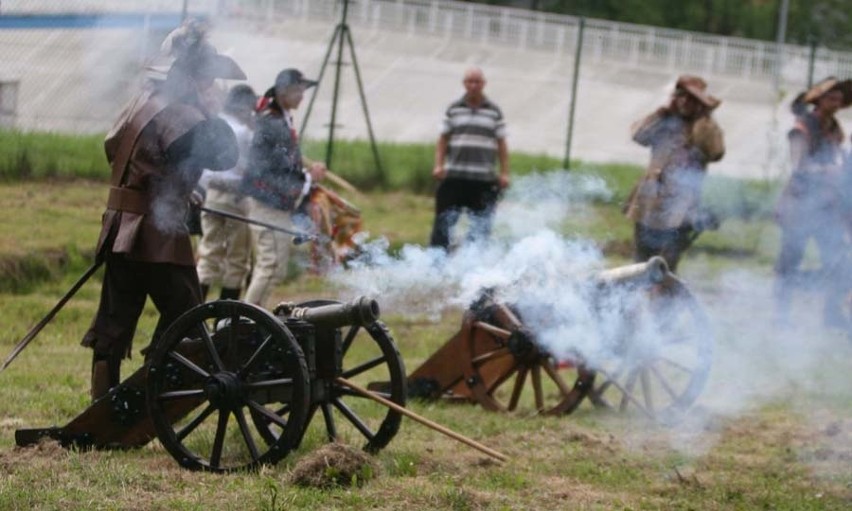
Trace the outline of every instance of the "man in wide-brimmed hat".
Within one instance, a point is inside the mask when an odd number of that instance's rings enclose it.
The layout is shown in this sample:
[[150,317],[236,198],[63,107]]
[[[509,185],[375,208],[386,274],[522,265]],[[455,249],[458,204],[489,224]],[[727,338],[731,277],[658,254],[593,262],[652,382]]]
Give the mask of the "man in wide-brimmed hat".
[[644,261],[655,255],[662,255],[674,272],[683,253],[690,245],[700,220],[699,209],[702,185],[708,163],[720,160],[724,154],[723,132],[710,114],[721,102],[707,92],[707,83],[698,76],[684,75],[678,78],[670,102],[635,124],[632,129],[634,141],[651,149],[651,160],[645,174],[630,194],[624,210],[627,217],[634,221],[634,257],[636,261]]
[[848,246],[845,239],[844,198],[843,152],[841,147],[844,137],[843,131],[835,116],[837,111],[852,104],[852,81],[828,77],[799,95],[790,106],[797,119],[789,134],[792,175],[782,193],[776,212],[776,218],[782,231],[781,248],[775,267],[776,277],[776,314],[781,321],[788,317],[794,277],[803,258],[807,242],[813,237],[818,245],[825,278],[821,283],[825,292],[824,321],[828,326],[849,327],[842,310],[844,293],[849,289],[846,275]]
[[143,91],[126,107],[105,140],[105,149],[112,171],[111,186],[97,247],[97,257],[106,263],[99,309],[81,344],[93,349],[91,394],[94,401],[120,382],[120,361],[129,355],[136,325],[149,295],[161,314],[151,344],[184,312],[201,302],[200,288],[190,239],[185,224],[188,202],[204,168],[222,170],[233,167],[237,160],[237,142],[231,129],[224,121],[213,116],[203,106],[201,95],[218,79],[244,79],[245,75],[233,60],[220,54],[205,40],[203,26],[190,22],[171,33],[162,47],[169,64],[165,76],[149,81]]
[[[324,163],[307,159],[302,154],[292,112],[299,107],[307,89],[316,85],[316,81],[308,79],[298,69],[288,68],[279,72],[273,85],[261,98],[255,131],[250,149],[248,167],[242,182],[242,190],[249,198],[250,218],[286,228],[293,225],[293,215],[306,198],[312,183],[323,179],[327,170]],[[254,225],[251,228],[253,245],[255,252],[255,264],[245,297],[246,302],[262,306],[274,287],[286,278],[291,243],[291,235]]]

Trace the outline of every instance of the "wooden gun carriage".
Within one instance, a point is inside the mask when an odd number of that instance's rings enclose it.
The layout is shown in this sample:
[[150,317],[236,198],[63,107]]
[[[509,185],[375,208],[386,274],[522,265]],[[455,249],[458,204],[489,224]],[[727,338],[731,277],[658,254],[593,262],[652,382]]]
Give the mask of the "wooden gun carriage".
[[[618,321],[610,321],[601,315],[598,322],[608,345],[606,355],[589,361],[581,354],[556,356],[537,338],[535,324],[527,324],[518,308],[497,299],[495,289],[485,293],[464,314],[460,330],[408,377],[409,396],[424,398],[447,398],[477,403],[490,410],[501,411],[530,410],[534,413],[567,414],[573,412],[586,397],[596,406],[620,410],[637,409],[651,418],[662,421],[676,420],[696,399],[706,383],[711,363],[713,342],[708,320],[701,307],[683,283],[669,271],[663,259],[657,256],[647,262],[606,270],[592,278],[597,311],[608,310],[610,319],[617,315]],[[526,396],[525,389],[532,386],[532,396]],[[373,389],[387,388],[374,383]],[[617,294],[618,300],[607,299]]]
[[48,436],[67,446],[106,448],[141,447],[156,437],[183,468],[220,472],[254,468],[262,464],[275,464],[300,444],[313,419],[321,414],[324,434],[329,440],[364,442],[364,449],[375,452],[385,447],[398,431],[403,414],[392,408],[385,409],[347,385],[349,379],[371,381],[379,378],[390,383],[379,396],[404,407],[407,393],[403,362],[388,329],[378,320],[379,310],[377,302],[362,297],[346,304],[327,300],[280,304],[272,312],[246,303],[228,300],[205,303],[188,311],[167,329],[141,368],[63,427],[17,430],[17,445],[28,445]]

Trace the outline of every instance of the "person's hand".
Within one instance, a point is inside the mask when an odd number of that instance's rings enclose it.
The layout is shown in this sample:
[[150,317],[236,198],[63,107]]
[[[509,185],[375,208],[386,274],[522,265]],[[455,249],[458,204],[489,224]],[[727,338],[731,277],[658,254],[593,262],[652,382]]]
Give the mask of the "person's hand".
[[199,208],[203,206],[205,199],[205,192],[203,188],[197,187],[190,193],[189,199],[189,204],[194,208]]
[[501,173],[498,178],[498,182],[499,186],[501,189],[505,189],[509,186],[510,182],[510,178],[508,173]]
[[324,178],[328,170],[323,162],[312,162],[308,167],[308,172],[311,176],[312,182],[318,182]]
[[446,177],[447,173],[446,168],[442,165],[435,165],[432,172],[433,177],[437,180],[442,180]]

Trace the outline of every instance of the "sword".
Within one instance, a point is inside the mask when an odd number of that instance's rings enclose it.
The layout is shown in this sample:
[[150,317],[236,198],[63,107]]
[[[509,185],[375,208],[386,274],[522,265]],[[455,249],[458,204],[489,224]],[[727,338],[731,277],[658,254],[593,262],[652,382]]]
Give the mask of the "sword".
[[100,267],[103,262],[101,258],[98,258],[74,284],[59,301],[48,313],[45,317],[40,320],[18,343],[0,367],[0,371],[3,371],[17,356],[28,345],[59,311],[89,279]]

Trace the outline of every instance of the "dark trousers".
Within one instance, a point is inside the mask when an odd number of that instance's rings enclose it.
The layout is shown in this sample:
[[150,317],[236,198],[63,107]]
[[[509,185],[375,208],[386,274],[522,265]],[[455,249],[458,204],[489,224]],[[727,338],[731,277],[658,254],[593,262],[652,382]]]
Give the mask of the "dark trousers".
[[843,322],[843,308],[845,295],[850,288],[847,251],[849,249],[845,240],[842,226],[835,222],[819,225],[814,222],[799,222],[782,225],[781,249],[775,265],[776,281],[775,285],[776,313],[780,317],[788,317],[793,290],[796,286],[796,276],[804,255],[808,241],[813,238],[818,246],[822,269],[819,278],[822,282],[812,282],[825,292],[823,315],[826,323],[835,325]]
[[436,194],[435,207],[435,217],[429,246],[441,247],[448,250],[450,243],[450,234],[465,209],[470,213],[471,226],[466,237],[468,241],[488,238],[491,232],[494,214],[499,196],[499,185],[494,182],[485,182],[462,179],[447,178],[442,181],[438,187]]
[[666,262],[670,271],[675,272],[683,254],[692,244],[694,230],[689,226],[684,226],[672,229],[653,229],[636,222],[634,229],[634,261],[643,262],[657,255],[662,256]]
[[[93,349],[95,359],[110,360],[115,366],[123,358],[129,357],[138,321],[148,296],[152,299],[160,315],[152,340],[152,346],[168,327],[183,313],[202,302],[198,277],[194,266],[185,266],[167,263],[151,263],[128,260],[123,254],[106,253],[105,270],[99,306],[91,327],[84,337],[82,344]],[[116,379],[120,376],[113,373],[112,378]]]

